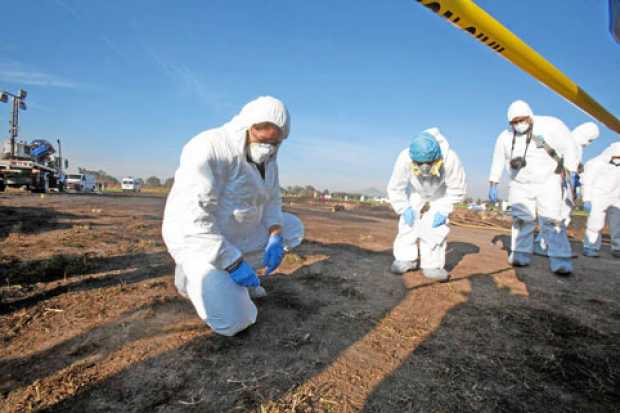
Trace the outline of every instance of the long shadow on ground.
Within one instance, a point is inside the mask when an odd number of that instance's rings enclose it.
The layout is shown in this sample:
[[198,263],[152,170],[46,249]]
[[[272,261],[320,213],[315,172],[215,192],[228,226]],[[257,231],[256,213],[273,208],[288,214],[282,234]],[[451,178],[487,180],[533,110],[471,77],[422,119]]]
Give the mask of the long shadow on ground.
[[59,212],[52,208],[42,207],[31,207],[21,206],[17,207],[0,205],[0,240],[3,240],[12,233],[31,234],[37,234],[48,231],[60,229],[67,229],[72,227],[72,224],[65,222],[59,222],[59,220],[75,220],[92,218],[89,216],[77,215],[69,213]]
[[[546,259],[536,257],[533,268],[516,270],[519,280],[526,285],[529,296],[514,295],[508,288],[498,286],[493,273],[468,275],[472,287],[466,302],[451,309],[431,336],[413,350],[410,356],[389,376],[382,380],[368,398],[364,411],[371,412],[400,411],[490,411],[505,412],[528,411],[563,412],[597,411],[617,412],[620,405],[620,309],[617,304],[598,299],[587,299],[589,291],[574,291],[585,283],[579,275],[562,279],[546,271]],[[607,318],[596,328],[588,321],[588,314],[604,314]],[[571,304],[570,308],[557,307],[560,302]]]
[[[23,262],[13,266],[0,266],[0,279],[3,277],[13,283],[18,283],[25,285],[32,283],[47,282],[63,279],[69,279],[79,276],[83,278],[76,281],[64,283],[55,287],[34,294],[26,293],[26,297],[0,300],[0,315],[8,313],[33,306],[41,302],[68,292],[86,291],[98,288],[103,288],[118,284],[134,284],[149,278],[153,278],[173,272],[174,268],[173,264],[167,253],[138,253],[119,256],[101,257],[90,255],[58,255],[45,259]],[[115,271],[115,273],[101,276],[82,277],[90,274],[108,272]],[[125,270],[132,267],[136,268],[116,274],[117,270]]]
[[41,282],[47,282],[100,272],[123,269],[145,261],[150,261],[154,258],[162,258],[168,255],[162,252],[156,253],[145,253],[141,252],[114,256],[99,256],[91,252],[81,254],[59,254],[44,258],[29,260],[10,260],[0,263],[0,279],[6,284],[19,284],[24,285]]
[[[406,293],[399,278],[386,273],[392,258],[390,253],[369,251],[352,245],[304,242],[298,252],[302,256],[322,256],[322,261],[301,268],[288,275],[280,275],[264,281],[270,295],[258,303],[259,317],[257,324],[233,338],[204,334],[171,349],[137,362],[132,354],[128,354],[126,363],[120,370],[106,376],[108,356],[133,342],[169,333],[169,329],[184,320],[197,318],[189,303],[176,298],[163,303],[153,303],[145,321],[144,309],[139,309],[141,317],[125,316],[66,341],[45,352],[4,362],[3,370],[20,372],[12,391],[16,392],[38,380],[60,374],[69,377],[84,376],[84,382],[75,395],[52,404],[47,411],[212,411],[251,410],[270,400],[275,400],[304,383],[330,365],[341,353],[370,332],[385,315],[401,302]],[[297,401],[309,409],[319,408],[321,401],[319,392]],[[132,332],[118,343],[110,337],[120,325]],[[448,260],[456,264],[464,255],[459,248],[453,248]],[[103,362],[86,366],[79,361],[94,355]],[[177,314],[166,322],[150,322],[149,317],[159,321],[171,313]],[[119,361],[121,356],[109,356]],[[195,329],[195,323],[186,328]]]

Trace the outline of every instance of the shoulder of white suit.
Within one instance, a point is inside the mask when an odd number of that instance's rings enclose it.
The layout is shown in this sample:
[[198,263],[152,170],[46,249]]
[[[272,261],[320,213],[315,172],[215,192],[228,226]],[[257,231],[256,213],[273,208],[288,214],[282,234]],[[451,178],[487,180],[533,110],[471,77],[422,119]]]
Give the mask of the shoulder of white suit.
[[536,129],[547,131],[557,131],[559,130],[564,131],[568,131],[570,134],[570,131],[566,125],[563,121],[556,117],[550,116],[534,116],[534,129],[536,132]]
[[411,161],[411,159],[409,153],[409,148],[407,147],[400,152],[397,158],[397,163],[405,164],[409,164]]
[[214,128],[202,132],[192,138],[184,147],[182,153],[181,162],[200,163],[211,159],[220,158],[231,158],[239,155],[243,153],[244,143],[244,136],[234,136],[223,128]]
[[609,146],[601,153],[600,157],[601,157],[603,162],[608,163],[611,159],[612,157],[617,156],[615,157],[620,156],[620,142],[615,142]]

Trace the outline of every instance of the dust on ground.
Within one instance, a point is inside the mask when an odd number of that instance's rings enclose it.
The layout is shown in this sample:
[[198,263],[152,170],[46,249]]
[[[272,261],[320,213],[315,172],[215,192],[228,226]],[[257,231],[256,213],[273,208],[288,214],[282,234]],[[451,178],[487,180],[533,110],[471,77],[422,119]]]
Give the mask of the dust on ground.
[[453,277],[448,283],[433,283],[414,271],[400,277],[388,273],[397,220],[386,208],[355,208],[333,213],[327,205],[291,202],[286,209],[299,215],[306,225],[307,240],[287,258],[277,274],[262,281],[270,295],[258,302],[258,324],[233,338],[215,336],[196,316],[190,303],[176,294],[173,284],[174,265],[165,251],[160,232],[164,199],[158,196],[114,195],[0,195],[0,411],[124,411],[135,412],[214,411],[306,412],[317,411],[618,411],[620,394],[620,316],[618,260],[611,256],[607,245],[599,259],[577,258],[573,276],[560,278],[548,272],[546,259],[536,256],[530,268],[514,270],[506,262],[508,239],[502,217],[468,217],[463,210],[454,215],[446,263]]

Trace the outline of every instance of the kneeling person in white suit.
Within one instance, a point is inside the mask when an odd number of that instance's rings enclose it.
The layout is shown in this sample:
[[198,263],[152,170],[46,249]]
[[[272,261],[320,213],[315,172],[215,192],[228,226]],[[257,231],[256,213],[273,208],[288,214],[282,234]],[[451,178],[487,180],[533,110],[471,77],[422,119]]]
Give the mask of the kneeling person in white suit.
[[265,295],[254,267],[264,266],[268,275],[280,265],[286,248],[294,248],[302,242],[304,230],[303,225],[297,217],[282,212],[277,160],[278,147],[289,133],[289,115],[283,103],[271,97],[260,97],[244,106],[240,113],[223,126],[203,132],[191,139],[183,149],[173,186],[167,200],[162,229],[164,241],[176,263],[175,284],[180,293],[190,299],[199,315],[217,334],[232,336],[256,322],[257,310],[250,297]]
[[450,277],[445,268],[446,241],[449,230],[447,223],[454,204],[464,200],[466,190],[464,169],[456,153],[451,150],[447,141],[435,127],[422,132],[413,139],[408,149],[403,150],[398,157],[387,189],[389,200],[395,212],[400,215],[398,235],[395,240],[393,249],[395,260],[390,268],[393,273],[401,274],[418,268],[418,257],[424,274],[427,278],[445,281]]

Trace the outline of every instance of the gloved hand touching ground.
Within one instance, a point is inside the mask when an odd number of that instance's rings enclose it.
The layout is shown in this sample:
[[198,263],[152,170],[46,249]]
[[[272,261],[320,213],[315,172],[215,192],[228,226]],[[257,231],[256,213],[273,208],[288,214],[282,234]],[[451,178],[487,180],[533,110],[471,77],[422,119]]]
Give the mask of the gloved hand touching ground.
[[265,276],[271,273],[281,264],[283,259],[285,251],[284,250],[284,241],[283,237],[279,234],[272,234],[269,238],[267,245],[265,249],[265,254],[263,260],[263,264],[266,268]]
[[234,282],[241,286],[246,287],[257,287],[261,284],[254,269],[246,262],[242,260],[235,268],[229,271],[229,273]]

